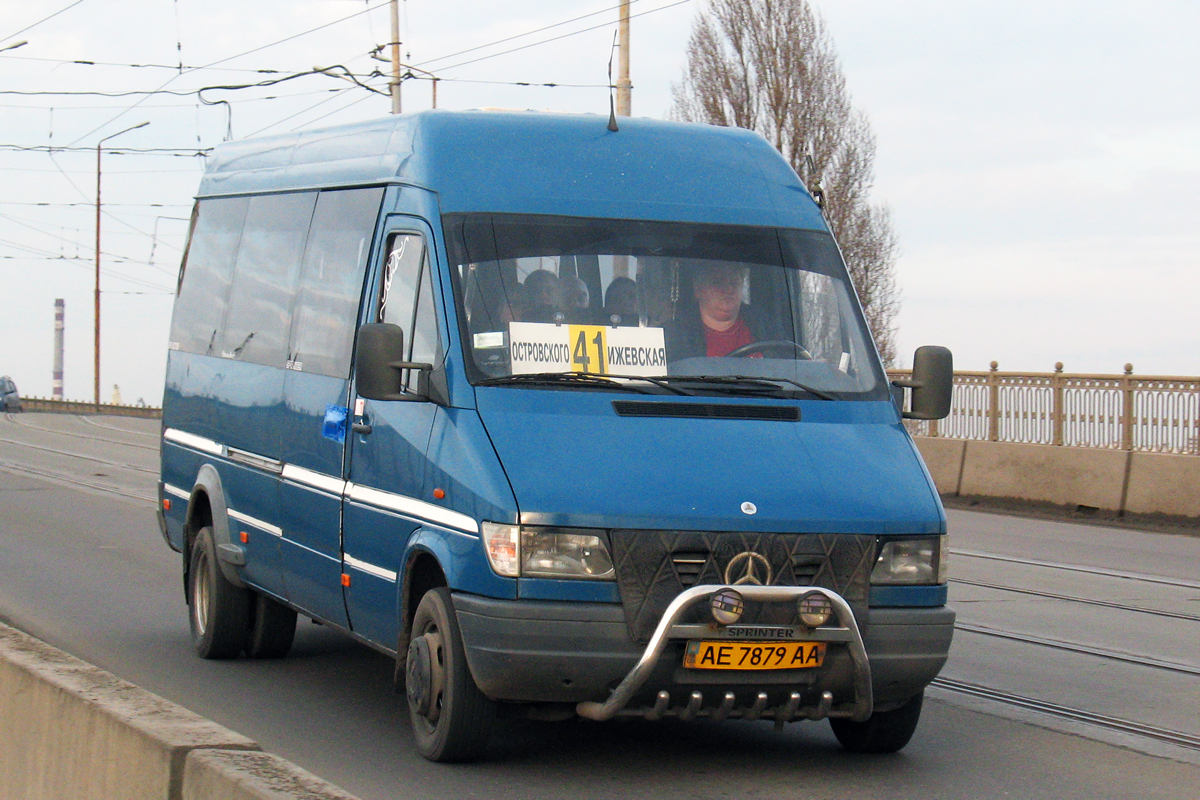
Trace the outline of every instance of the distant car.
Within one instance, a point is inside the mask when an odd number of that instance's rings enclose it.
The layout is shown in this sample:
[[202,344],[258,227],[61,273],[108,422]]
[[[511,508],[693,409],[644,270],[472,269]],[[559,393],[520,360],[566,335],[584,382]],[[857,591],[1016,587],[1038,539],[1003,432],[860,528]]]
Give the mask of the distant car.
[[5,412],[21,412],[21,407],[20,397],[16,386],[12,379],[8,376],[0,376],[0,398]]

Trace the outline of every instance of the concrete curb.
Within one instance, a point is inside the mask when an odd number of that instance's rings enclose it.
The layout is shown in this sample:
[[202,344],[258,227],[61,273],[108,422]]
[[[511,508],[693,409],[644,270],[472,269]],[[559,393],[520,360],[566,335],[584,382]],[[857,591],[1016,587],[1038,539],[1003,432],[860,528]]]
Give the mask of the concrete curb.
[[183,780],[183,797],[187,800],[307,800],[356,800],[352,795],[345,793],[314,775],[273,754],[262,752],[195,750],[188,755]]
[[0,797],[78,800],[124,798],[154,800],[200,800],[301,797],[352,800],[351,796],[275,756],[261,752],[258,743],[67,654],[7,625],[0,624]]
[[914,438],[940,493],[946,496],[968,496],[1045,503],[1071,508],[1079,506],[1113,512],[1164,515],[1181,518],[1200,519],[1200,493],[1194,490],[1200,483],[1200,457],[1196,456],[927,437]]

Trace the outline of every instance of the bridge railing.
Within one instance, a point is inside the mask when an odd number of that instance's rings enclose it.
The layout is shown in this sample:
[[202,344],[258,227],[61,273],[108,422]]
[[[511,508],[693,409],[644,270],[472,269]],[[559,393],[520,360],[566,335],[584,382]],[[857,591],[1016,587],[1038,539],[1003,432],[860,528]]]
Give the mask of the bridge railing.
[[33,412],[92,415],[96,414],[150,418],[161,418],[161,408],[152,406],[136,405],[123,405],[103,403],[98,404],[84,401],[63,400],[26,396],[21,398],[22,409],[26,412]]
[[[1064,373],[1060,362],[1052,373],[1002,372],[995,361],[988,372],[955,372],[951,413],[946,420],[907,422],[913,435],[1135,451],[1200,455],[1200,377],[1156,376],[1134,376],[1132,365],[1126,363],[1123,375]],[[892,379],[909,377],[911,371],[889,370]]]

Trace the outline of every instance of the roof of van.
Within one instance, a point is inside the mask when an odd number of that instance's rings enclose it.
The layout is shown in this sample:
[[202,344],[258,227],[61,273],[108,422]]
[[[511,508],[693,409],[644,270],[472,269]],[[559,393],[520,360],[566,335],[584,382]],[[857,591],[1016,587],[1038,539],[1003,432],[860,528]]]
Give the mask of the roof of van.
[[216,147],[200,186],[198,197],[389,183],[411,184],[437,192],[442,213],[484,211],[707,222],[826,229],[821,213],[789,164],[762,136],[749,130],[639,118],[619,118],[620,131],[609,132],[605,116],[555,113],[433,110],[341,126],[229,143]]

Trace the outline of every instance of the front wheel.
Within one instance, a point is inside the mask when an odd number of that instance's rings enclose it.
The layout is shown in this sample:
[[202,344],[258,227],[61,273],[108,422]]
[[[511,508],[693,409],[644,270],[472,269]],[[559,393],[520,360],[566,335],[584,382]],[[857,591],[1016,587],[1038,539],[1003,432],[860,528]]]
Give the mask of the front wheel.
[[859,753],[889,753],[899,751],[910,741],[919,721],[923,700],[923,691],[899,707],[888,711],[875,713],[865,721],[859,722],[844,718],[830,718],[831,727],[840,744],[848,751]]
[[422,598],[415,613],[405,669],[405,687],[417,748],[425,758],[439,762],[458,762],[474,760],[481,756],[486,745],[495,711],[494,703],[480,692],[469,670],[449,590],[441,587],[429,590]]
[[217,561],[217,555],[211,527],[201,529],[192,546],[188,575],[188,598],[190,626],[194,648],[200,657],[208,659],[228,659],[237,657],[246,646],[251,595],[248,590],[234,585],[225,578]]

